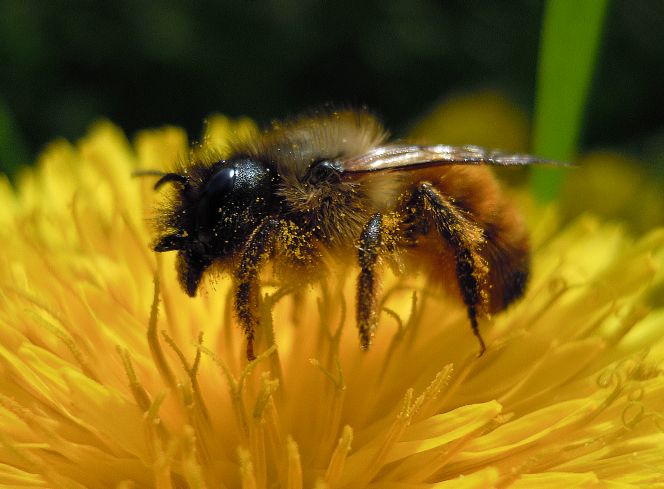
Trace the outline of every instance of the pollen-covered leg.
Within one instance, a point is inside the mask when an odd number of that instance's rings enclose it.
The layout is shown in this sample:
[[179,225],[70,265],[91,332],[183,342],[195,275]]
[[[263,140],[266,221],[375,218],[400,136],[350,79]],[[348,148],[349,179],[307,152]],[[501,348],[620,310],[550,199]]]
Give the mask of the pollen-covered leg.
[[376,264],[385,244],[385,230],[382,214],[377,213],[372,216],[363,229],[359,243],[359,261],[360,271],[357,288],[357,305],[356,312],[361,348],[366,350],[370,346],[377,322],[377,304]]
[[486,240],[483,230],[449,199],[444,196],[429,183],[421,183],[412,197],[419,212],[430,217],[440,236],[450,244],[454,251],[456,264],[456,273],[462,297],[466,306],[473,333],[477,337],[480,347],[479,355],[483,354],[486,348],[478,327],[478,316],[486,313],[488,303],[487,284],[488,267],[486,262],[480,254],[480,250]]
[[259,290],[258,283],[260,266],[274,246],[274,242],[280,230],[281,222],[275,219],[268,219],[261,223],[250,236],[244,248],[237,272],[237,278],[235,294],[235,305],[237,314],[247,341],[246,352],[248,361],[255,359],[254,348],[254,341],[255,329],[258,324],[258,298]]
[[311,276],[312,270],[306,268],[312,264],[312,257],[315,252],[311,234],[303,230],[293,222],[288,220],[267,219],[260,224],[250,236],[244,248],[237,272],[237,277],[235,295],[235,303],[236,311],[247,340],[247,358],[252,361],[255,357],[254,350],[254,337],[255,329],[259,322],[259,275],[261,267],[270,254],[274,255],[278,262],[287,262],[288,268],[306,272],[299,277]]

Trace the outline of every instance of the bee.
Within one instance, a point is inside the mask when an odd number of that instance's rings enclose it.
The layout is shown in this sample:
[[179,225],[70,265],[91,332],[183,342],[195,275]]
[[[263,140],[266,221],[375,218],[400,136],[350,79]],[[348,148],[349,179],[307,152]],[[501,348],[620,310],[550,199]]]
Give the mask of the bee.
[[483,354],[486,347],[479,330],[478,320],[504,309],[524,294],[529,274],[529,243],[527,231],[517,209],[507,200],[488,166],[526,165],[544,161],[529,155],[509,155],[472,146],[420,145],[389,141],[384,127],[366,110],[326,110],[278,123],[252,138],[234,142],[227,157],[200,156],[169,173],[158,173],[155,190],[169,183],[175,187],[168,204],[157,212],[158,237],[153,246],[155,252],[177,252],[176,268],[179,282],[188,296],[195,296],[205,273],[213,267],[233,276],[234,311],[246,338],[246,358],[254,360],[254,334],[258,324],[260,276],[267,263],[273,264],[276,279],[281,282],[310,283],[327,272],[334,263],[344,262],[351,256],[357,268],[356,317],[361,349],[369,349],[376,328],[380,271],[385,262],[406,273],[424,273],[431,284],[438,284],[465,305],[469,324]]

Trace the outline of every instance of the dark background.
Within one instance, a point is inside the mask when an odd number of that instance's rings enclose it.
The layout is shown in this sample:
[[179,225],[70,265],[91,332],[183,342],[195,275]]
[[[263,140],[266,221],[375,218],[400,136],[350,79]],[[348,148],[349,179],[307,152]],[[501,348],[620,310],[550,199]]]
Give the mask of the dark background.
[[[132,136],[137,129],[168,124],[183,126],[196,137],[203,119],[212,112],[249,116],[263,123],[329,100],[371,106],[398,135],[444,96],[487,87],[500,90],[527,112],[532,112],[543,1],[481,1],[385,0],[326,1],[304,0],[185,1],[121,0],[111,2],[74,0],[0,0],[0,110],[6,142],[0,153],[1,170],[11,172],[17,163],[30,163],[47,141],[60,136],[75,140],[99,117],[109,117]],[[656,0],[625,0],[611,2],[581,142],[584,148],[608,148],[631,152],[654,168],[664,149],[664,2]]]

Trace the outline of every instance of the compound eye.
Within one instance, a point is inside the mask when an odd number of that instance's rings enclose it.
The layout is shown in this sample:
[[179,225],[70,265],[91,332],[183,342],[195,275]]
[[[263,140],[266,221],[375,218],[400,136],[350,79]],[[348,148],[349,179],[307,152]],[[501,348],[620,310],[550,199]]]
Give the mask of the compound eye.
[[311,184],[317,184],[324,181],[331,182],[336,182],[340,181],[340,170],[337,163],[328,160],[324,160],[316,163],[309,169],[308,180]]
[[206,191],[209,195],[213,195],[215,197],[221,197],[232,191],[236,177],[236,172],[235,168],[223,168],[211,177],[206,186]]

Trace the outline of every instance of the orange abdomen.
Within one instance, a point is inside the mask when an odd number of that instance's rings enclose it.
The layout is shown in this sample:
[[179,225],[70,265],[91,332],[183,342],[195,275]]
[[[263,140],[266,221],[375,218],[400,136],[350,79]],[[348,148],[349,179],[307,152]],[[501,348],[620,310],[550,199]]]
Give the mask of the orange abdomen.
[[[466,217],[483,231],[484,239],[477,243],[477,251],[484,259],[488,268],[483,292],[488,296],[488,312],[498,312],[523,295],[528,280],[530,264],[530,252],[528,234],[521,215],[503,193],[491,170],[483,166],[446,166],[418,172],[412,183],[425,182],[431,183],[440,193],[451,200],[455,206],[463,210]],[[413,262],[418,264],[417,268],[423,269],[432,283],[437,283],[459,294],[454,253],[450,245],[444,242],[434,233],[429,233],[426,239],[422,240],[414,251]]]

